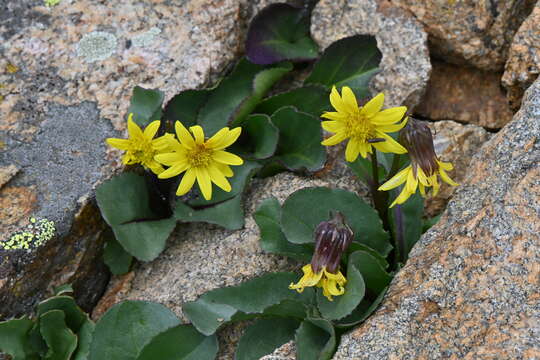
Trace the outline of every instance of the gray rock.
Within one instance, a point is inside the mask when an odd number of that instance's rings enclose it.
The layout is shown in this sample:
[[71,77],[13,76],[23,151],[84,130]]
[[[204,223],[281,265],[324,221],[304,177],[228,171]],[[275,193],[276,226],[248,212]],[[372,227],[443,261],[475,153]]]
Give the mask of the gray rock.
[[358,34],[371,34],[375,36],[383,56],[381,64],[381,71],[371,82],[372,93],[385,92],[385,105],[390,106],[406,105],[410,108],[414,107],[419,101],[425,89],[431,70],[431,66],[427,44],[427,35],[418,21],[408,13],[402,10],[375,0],[320,0],[313,11],[311,30],[312,36],[323,49],[333,42],[342,38]]
[[381,307],[368,321],[352,332],[344,336],[334,359],[529,359],[538,358],[540,351],[538,339],[540,334],[540,300],[538,296],[540,273],[540,227],[538,221],[540,214],[540,82],[537,80],[526,92],[521,109],[510,123],[485,144],[469,165],[467,178],[454,194],[440,222],[422,237],[411,253],[407,264],[395,278]]

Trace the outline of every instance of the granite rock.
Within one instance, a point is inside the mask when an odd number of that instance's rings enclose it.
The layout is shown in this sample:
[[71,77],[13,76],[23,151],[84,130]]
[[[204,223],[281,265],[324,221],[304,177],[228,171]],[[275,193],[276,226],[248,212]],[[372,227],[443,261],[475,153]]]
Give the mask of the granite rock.
[[536,81],[525,93],[522,107],[511,122],[489,141],[471,161],[466,179],[454,195],[439,223],[424,235],[411,253],[408,262],[395,278],[380,308],[367,322],[343,337],[334,359],[534,359],[540,356],[539,338],[540,334],[540,299],[538,295],[540,274],[540,229],[538,221],[540,214],[540,81]]
[[386,96],[385,104],[389,106],[407,105],[410,109],[417,104],[425,89],[431,70],[431,66],[427,44],[427,36],[419,22],[406,12],[391,5],[374,0],[320,0],[313,11],[311,31],[313,37],[321,47],[325,48],[333,42],[342,38],[358,34],[370,34],[375,35],[379,48],[384,56],[380,65],[382,72],[375,76],[370,85],[371,93],[384,92]]
[[504,91],[500,85],[501,77],[500,73],[484,71],[468,67],[458,66],[434,60],[432,62],[433,68],[424,97],[415,109],[415,114],[431,120],[442,120],[451,119],[456,121],[469,123],[488,128],[497,129],[502,127],[511,120],[513,115]]
[[432,55],[449,62],[461,65],[469,65],[485,70],[501,71],[506,61],[510,44],[515,33],[532,9],[535,0],[496,0],[492,1],[460,0],[425,1],[421,0],[391,0],[392,3],[410,11],[424,26],[426,31],[429,35],[429,44]]
[[523,93],[532,82],[537,78],[540,71],[540,29],[538,25],[540,22],[540,2],[537,2],[532,12],[529,16],[521,25],[514,37],[510,48],[502,79],[502,83],[508,91],[508,97],[510,104],[514,109],[518,109],[520,105]]

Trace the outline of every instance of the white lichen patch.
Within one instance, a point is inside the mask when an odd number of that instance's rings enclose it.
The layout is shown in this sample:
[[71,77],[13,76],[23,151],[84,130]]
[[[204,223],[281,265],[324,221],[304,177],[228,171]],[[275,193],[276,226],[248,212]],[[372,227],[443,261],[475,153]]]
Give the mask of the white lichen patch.
[[104,60],[106,59],[116,52],[117,44],[117,40],[115,36],[107,32],[95,31],[84,35],[77,45],[77,51],[78,55],[84,58],[88,62],[92,62]]
[[145,32],[141,34],[137,35],[132,38],[132,43],[134,47],[147,47],[153,44],[155,40],[155,37],[161,33],[160,29],[156,27],[152,27],[152,28]]
[[55,235],[55,225],[53,221],[46,219],[37,219],[32,217],[29,224],[24,229],[13,234],[6,240],[0,242],[0,249],[7,250],[28,250],[39,247],[49,241]]

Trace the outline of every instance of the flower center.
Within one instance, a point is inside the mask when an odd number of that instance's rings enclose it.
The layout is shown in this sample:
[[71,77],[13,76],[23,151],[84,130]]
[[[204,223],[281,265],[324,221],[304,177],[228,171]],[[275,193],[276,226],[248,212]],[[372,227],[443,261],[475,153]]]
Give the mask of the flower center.
[[130,152],[131,158],[135,163],[139,162],[143,164],[147,164],[152,161],[155,154],[151,142],[144,139],[132,142],[132,148]]
[[349,133],[351,138],[355,138],[360,142],[366,142],[370,139],[374,137],[374,128],[367,117],[366,117],[358,112],[347,119],[347,129]]
[[211,149],[207,149],[204,144],[199,144],[192,149],[188,151],[187,156],[189,163],[191,167],[206,167],[210,164],[212,151]]

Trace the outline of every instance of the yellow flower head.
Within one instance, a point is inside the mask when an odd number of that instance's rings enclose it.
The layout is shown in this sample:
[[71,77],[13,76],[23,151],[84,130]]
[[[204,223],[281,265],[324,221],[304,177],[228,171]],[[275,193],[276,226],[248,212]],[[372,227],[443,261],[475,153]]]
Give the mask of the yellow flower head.
[[422,196],[426,197],[426,187],[433,187],[433,196],[437,195],[440,187],[437,175],[439,175],[443,181],[453,186],[458,186],[445,172],[453,169],[453,165],[439,160],[435,153],[431,131],[427,125],[413,119],[411,119],[405,128],[400,132],[400,138],[403,143],[409,152],[411,164],[399,172],[389,180],[379,187],[379,190],[386,191],[390,190],[404,183],[406,183],[403,189],[399,195],[389,207],[403,203],[419,189]]
[[386,133],[399,131],[406,123],[407,119],[399,122],[404,116],[407,108],[404,106],[381,110],[384,100],[384,94],[380,93],[359,109],[356,98],[352,90],[344,85],[341,97],[334,85],[330,95],[330,102],[337,112],[325,112],[321,117],[331,120],[322,122],[322,128],[335,134],[321,143],[326,146],[335,145],[349,138],[346,149],[345,157],[347,161],[352,162],[356,160],[359,154],[364,158],[373,151],[372,146],[382,152],[402,154],[408,151]]
[[231,191],[231,186],[226,178],[234,176],[230,165],[241,165],[244,161],[239,157],[223,150],[234,143],[240,135],[241,131],[240,126],[231,130],[226,126],[206,141],[203,130],[200,126],[191,126],[188,131],[182,123],[178,121],[174,125],[179,142],[174,139],[169,140],[172,152],[155,155],[155,160],[170,167],[157,176],[162,179],[170,178],[185,172],[179,185],[176,194],[180,196],[186,194],[193,186],[196,179],[203,197],[207,200],[211,199],[212,193],[212,182],[225,191]]
[[123,163],[127,165],[140,164],[149,169],[156,174],[160,173],[165,170],[158,162],[153,159],[155,155],[168,149],[168,143],[167,139],[174,137],[170,134],[166,134],[153,140],[160,126],[160,121],[158,120],[152,122],[142,131],[140,127],[133,121],[133,114],[131,113],[128,118],[128,139],[109,138],[105,141],[111,146],[126,152],[122,159]]
[[290,289],[294,289],[301,293],[305,287],[309,287],[316,286],[323,289],[323,295],[327,297],[329,301],[333,301],[332,296],[338,296],[344,294],[345,290],[344,286],[347,281],[343,275],[338,269],[337,273],[331,273],[324,267],[318,272],[314,272],[311,264],[307,264],[302,269],[304,275],[297,284],[291,283],[289,286]]

